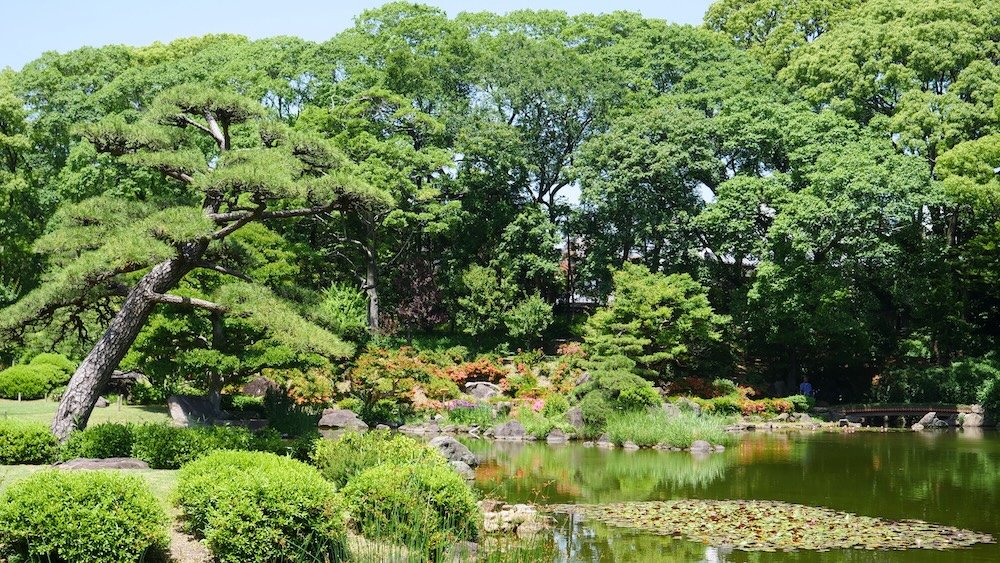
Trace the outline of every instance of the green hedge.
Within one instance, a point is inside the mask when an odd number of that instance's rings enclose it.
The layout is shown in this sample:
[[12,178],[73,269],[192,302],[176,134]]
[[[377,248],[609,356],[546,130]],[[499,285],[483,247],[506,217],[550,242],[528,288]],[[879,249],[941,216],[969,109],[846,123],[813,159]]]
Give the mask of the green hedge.
[[446,466],[447,462],[443,456],[425,443],[403,435],[394,435],[387,431],[374,431],[365,433],[346,432],[336,440],[320,440],[316,442],[312,457],[313,464],[318,467],[324,477],[339,487],[343,487],[351,478],[365,470],[385,463],[400,464],[429,464]]
[[217,559],[223,562],[321,561],[342,559],[346,553],[343,509],[335,488],[314,468],[302,462],[270,453],[217,451],[185,465],[180,472],[176,498],[186,524],[191,532],[203,537]]
[[462,540],[475,540],[479,533],[481,516],[474,494],[461,477],[449,467],[440,465],[409,465],[383,464],[364,471],[351,479],[343,491],[352,524],[367,539],[397,541],[410,549],[427,553],[432,560],[448,546]]
[[42,364],[43,365],[16,365],[0,372],[0,398],[11,399],[21,399],[30,400],[43,398],[53,386],[52,380],[58,376],[60,372],[54,367]]
[[49,470],[32,475],[12,485],[0,499],[0,555],[11,561],[53,561],[111,563],[133,563],[167,546],[166,517],[163,510],[141,477],[109,472],[80,471],[76,472]]
[[12,420],[0,420],[0,464],[47,464],[56,460],[58,449],[58,442],[47,426],[39,423],[31,423]]
[[254,433],[243,427],[216,426],[176,427],[163,424],[148,424],[136,425],[116,423],[104,423],[73,433],[63,446],[61,456],[64,460],[79,457],[97,458],[120,457],[132,457],[143,460],[155,469],[175,469],[208,453],[219,450],[264,451],[283,453],[287,450],[284,440],[274,430],[265,430]]

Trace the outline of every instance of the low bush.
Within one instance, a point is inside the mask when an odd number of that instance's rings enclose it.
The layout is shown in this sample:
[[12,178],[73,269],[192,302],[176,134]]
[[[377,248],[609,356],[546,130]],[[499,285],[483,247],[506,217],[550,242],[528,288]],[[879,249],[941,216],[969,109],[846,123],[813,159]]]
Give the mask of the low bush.
[[146,424],[134,427],[132,456],[147,462],[153,469],[176,469],[189,462],[214,450],[251,450],[255,448],[254,436],[249,430],[239,427],[214,426],[182,428],[156,424]]
[[668,444],[675,447],[688,448],[695,440],[704,440],[713,444],[729,445],[735,442],[734,436],[725,431],[726,420],[721,417],[706,415],[698,416],[691,414],[672,415],[660,409],[650,409],[645,411],[630,411],[613,413],[607,420],[606,431],[611,441],[619,445],[629,441],[645,447],[661,444]]
[[41,364],[39,365],[15,365],[0,372],[0,398],[11,399],[21,399],[30,400],[44,398],[53,385],[52,381],[59,376],[60,372],[52,366]]
[[462,400],[455,400],[445,403],[447,420],[451,423],[471,426],[475,425],[484,428],[492,425],[497,421],[492,407],[488,405],[480,405]]
[[352,478],[342,492],[354,527],[366,538],[393,541],[428,554],[430,559],[434,559],[448,546],[462,540],[475,540],[478,535],[481,517],[474,494],[459,475],[445,465],[407,465],[385,464],[368,469]]
[[517,412],[515,416],[525,429],[526,433],[538,439],[543,439],[553,430],[557,428],[567,433],[575,432],[573,426],[563,419],[560,413],[547,418],[542,412],[535,412],[531,409],[522,407]]
[[89,427],[83,430],[72,433],[69,438],[63,445],[61,455],[62,459],[85,458],[97,458],[130,457],[133,451],[134,433],[133,426],[129,424],[113,423],[105,423]]
[[580,403],[581,415],[586,425],[601,429],[606,423],[608,416],[612,415],[613,409],[601,391],[594,390],[584,396]]
[[45,561],[133,563],[167,547],[166,517],[162,508],[141,477],[109,472],[83,472],[51,471],[37,473],[13,484],[4,494],[0,506],[0,558],[12,561]]
[[73,373],[77,368],[77,364],[71,360],[60,354],[54,353],[43,353],[34,357],[29,363],[29,365],[36,366],[48,366],[55,369],[53,374],[50,378],[50,385],[53,387],[61,386],[68,383]]
[[737,384],[729,379],[720,378],[713,380],[711,385],[715,395],[720,396],[735,394],[737,392],[738,388]]
[[316,469],[304,463],[269,453],[220,451],[214,452],[184,466],[180,471],[176,496],[187,529],[204,538],[217,560],[226,563],[323,560],[342,560],[346,553],[343,510],[334,486],[325,480]]
[[542,414],[550,418],[564,413],[569,410],[570,406],[568,401],[564,396],[557,394],[553,394],[546,397],[543,409],[542,410]]
[[363,433],[347,432],[335,440],[320,440],[316,442],[312,457],[312,463],[319,469],[323,476],[338,487],[342,487],[354,476],[369,468],[388,463],[396,465],[418,464],[447,466],[446,460],[442,455],[426,444],[415,439],[401,435],[394,435],[387,431],[375,431]]
[[0,421],[0,465],[23,464],[44,464],[53,462],[57,458],[58,442],[47,426],[39,423],[32,423],[5,419]]
[[812,397],[808,397],[800,394],[801,395],[794,395],[786,397],[783,399],[791,403],[795,412],[808,412],[814,405],[816,400]]
[[1000,376],[988,378],[983,384],[978,394],[977,400],[984,408],[991,420],[1000,420]]

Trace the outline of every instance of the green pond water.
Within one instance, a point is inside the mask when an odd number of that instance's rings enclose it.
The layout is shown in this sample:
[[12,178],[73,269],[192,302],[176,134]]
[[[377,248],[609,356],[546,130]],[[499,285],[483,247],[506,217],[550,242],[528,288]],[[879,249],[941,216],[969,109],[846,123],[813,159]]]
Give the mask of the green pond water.
[[[991,534],[1000,541],[1000,433],[992,431],[962,430],[914,433],[750,433],[727,451],[699,457],[683,452],[605,450],[574,444],[559,446],[536,443],[469,441],[470,448],[484,459],[477,471],[476,487],[486,496],[511,502],[552,503],[596,503],[680,499],[751,499],[784,501],[891,519],[917,519]],[[815,562],[1000,562],[1000,545],[991,544],[946,551],[917,550],[895,551],[836,550],[827,552],[741,552],[668,537],[634,532],[564,515],[553,530],[561,561],[640,561]]]

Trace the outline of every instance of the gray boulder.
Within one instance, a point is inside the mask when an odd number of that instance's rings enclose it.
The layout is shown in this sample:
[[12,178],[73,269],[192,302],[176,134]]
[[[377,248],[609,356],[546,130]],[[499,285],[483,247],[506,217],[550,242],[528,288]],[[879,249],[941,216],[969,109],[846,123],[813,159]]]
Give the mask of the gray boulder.
[[597,447],[604,448],[614,448],[614,443],[610,439],[610,437],[606,434],[602,434],[597,440],[595,444]]
[[978,428],[984,426],[984,419],[983,415],[978,413],[973,412],[971,413],[966,413],[964,417],[963,416],[962,426],[966,428]]
[[515,420],[512,420],[497,426],[493,428],[493,437],[498,440],[524,440],[527,433],[525,429],[521,423]]
[[248,396],[261,397],[265,396],[269,390],[280,390],[280,385],[266,377],[260,376],[246,383],[241,389],[241,393]]
[[916,431],[921,431],[925,429],[925,425],[918,423],[911,424],[911,430]]
[[60,469],[73,470],[77,470],[81,469],[88,470],[115,469],[149,469],[148,464],[142,460],[131,458],[108,458],[104,459],[86,458],[76,458],[55,466]]
[[502,389],[497,385],[489,382],[478,381],[476,382],[469,382],[465,384],[466,393],[479,400],[487,400],[502,395],[503,393]]
[[550,444],[562,444],[567,443],[569,439],[568,435],[561,430],[557,428],[550,431],[546,438],[546,442]]
[[96,409],[97,408],[105,408],[109,406],[110,405],[109,401],[105,398],[103,397],[99,397],[95,404]]
[[708,442],[703,440],[695,440],[690,447],[690,452],[709,452],[714,449],[712,445]]
[[564,416],[568,423],[578,430],[582,430],[584,428],[585,424],[583,417],[581,408],[577,406],[569,409]]
[[464,462],[460,461],[450,461],[449,463],[454,470],[466,480],[475,480],[475,472],[473,468],[468,464]]
[[932,428],[946,428],[951,425],[946,421],[935,418],[928,426]]
[[622,444],[623,449],[632,451],[640,449],[640,448],[637,444],[632,441],[627,441]]
[[663,402],[662,409],[668,416],[672,417],[681,416],[681,410],[676,404],[669,402]]
[[181,426],[190,426],[196,424],[210,424],[223,417],[218,401],[206,396],[173,395],[169,397],[167,402],[170,415],[175,424]]
[[461,462],[471,467],[476,467],[479,463],[478,458],[463,444],[456,439],[450,436],[438,436],[429,441],[429,445],[434,448],[444,456],[449,462]]
[[916,423],[926,426],[924,427],[930,426],[932,422],[936,419],[936,412],[928,412]]
[[335,408],[325,409],[318,423],[318,428],[329,429],[341,429],[359,431],[365,431],[369,428],[367,424],[358,417],[356,413],[347,409]]

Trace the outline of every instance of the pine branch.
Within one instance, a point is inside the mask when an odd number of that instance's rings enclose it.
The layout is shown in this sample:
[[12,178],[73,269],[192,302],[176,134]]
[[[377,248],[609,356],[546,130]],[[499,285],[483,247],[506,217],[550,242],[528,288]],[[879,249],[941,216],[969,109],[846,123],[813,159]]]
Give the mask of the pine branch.
[[212,270],[220,273],[238,278],[248,282],[254,281],[246,274],[237,270],[232,269],[222,265],[207,261],[201,261],[199,260],[194,263],[197,268]]
[[219,304],[205,300],[189,297],[184,297],[171,294],[164,294],[148,291],[145,294],[147,299],[159,303],[188,306],[206,309],[212,311],[223,313],[228,312],[229,308]]

